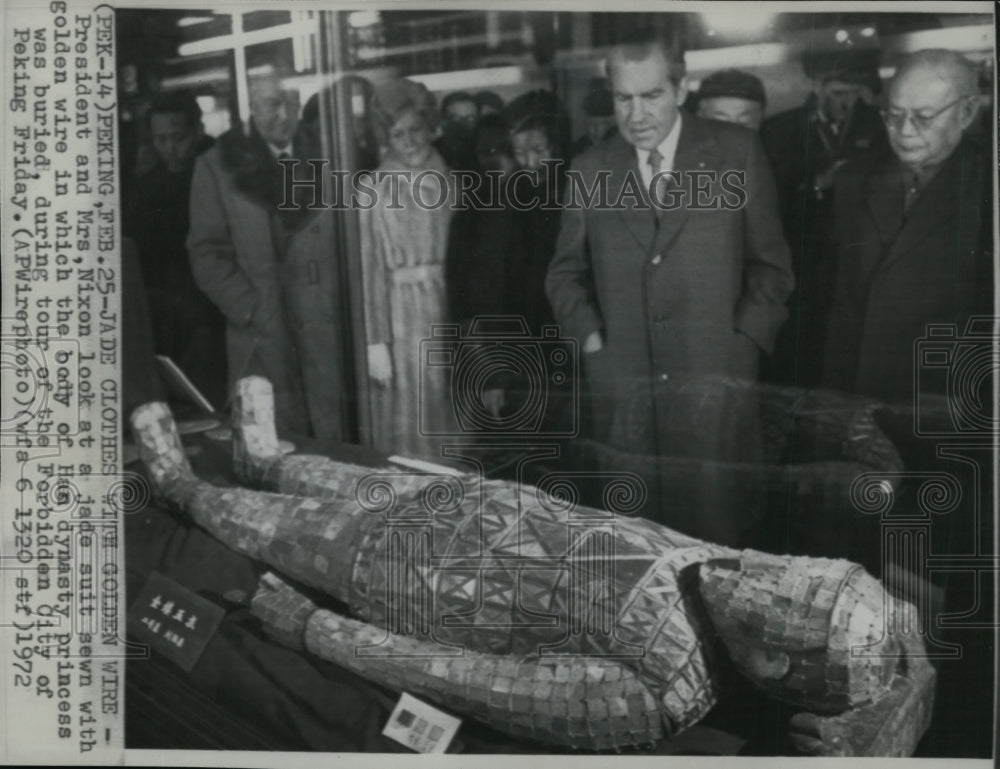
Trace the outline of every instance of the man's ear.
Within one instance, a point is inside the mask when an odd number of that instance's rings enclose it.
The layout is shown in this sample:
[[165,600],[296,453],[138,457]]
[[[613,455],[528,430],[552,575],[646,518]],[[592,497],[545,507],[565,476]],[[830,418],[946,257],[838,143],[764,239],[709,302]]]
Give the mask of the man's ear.
[[677,85],[676,103],[679,107],[683,105],[686,99],[688,92],[688,80],[686,75],[680,79]]
[[969,96],[962,105],[960,116],[962,131],[966,130],[974,121],[978,115],[981,107],[979,97],[977,96]]

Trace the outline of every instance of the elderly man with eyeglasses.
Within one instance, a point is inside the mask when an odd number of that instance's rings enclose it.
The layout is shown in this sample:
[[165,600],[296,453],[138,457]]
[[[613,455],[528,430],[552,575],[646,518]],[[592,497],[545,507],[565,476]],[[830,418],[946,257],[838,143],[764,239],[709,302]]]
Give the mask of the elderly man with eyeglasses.
[[927,335],[929,325],[951,324],[960,337],[970,316],[992,313],[992,194],[990,151],[966,133],[978,113],[977,71],[965,58],[949,50],[932,49],[916,52],[901,64],[891,83],[883,115],[890,147],[848,162],[838,172],[834,187],[834,229],[837,259],[837,282],[824,353],[824,384],[906,405],[914,404],[916,380],[924,393],[932,381],[944,381],[945,377],[921,377],[920,361],[915,360],[916,343]]

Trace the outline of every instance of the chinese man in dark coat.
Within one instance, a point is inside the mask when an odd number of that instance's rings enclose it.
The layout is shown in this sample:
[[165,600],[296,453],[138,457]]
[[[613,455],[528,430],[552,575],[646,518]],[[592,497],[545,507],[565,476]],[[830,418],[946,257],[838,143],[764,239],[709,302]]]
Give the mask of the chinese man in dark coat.
[[958,54],[943,50],[925,50],[913,54],[892,80],[885,117],[891,148],[849,162],[839,171],[834,186],[837,282],[825,353],[825,384],[891,401],[912,403],[918,370],[914,356],[918,342],[927,335],[929,324],[953,326],[956,338],[964,333],[970,317],[992,312],[992,191],[989,150],[965,134],[979,112],[975,70]]

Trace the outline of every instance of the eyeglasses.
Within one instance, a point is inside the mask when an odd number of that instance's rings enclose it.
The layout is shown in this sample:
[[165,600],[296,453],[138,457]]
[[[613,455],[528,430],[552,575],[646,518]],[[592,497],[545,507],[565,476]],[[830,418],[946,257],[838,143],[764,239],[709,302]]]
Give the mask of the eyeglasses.
[[956,105],[974,97],[967,95],[958,98],[933,112],[912,112],[908,110],[882,109],[880,113],[884,122],[890,129],[898,131],[904,127],[907,119],[911,120],[915,129],[919,132],[929,129],[935,120],[941,115]]

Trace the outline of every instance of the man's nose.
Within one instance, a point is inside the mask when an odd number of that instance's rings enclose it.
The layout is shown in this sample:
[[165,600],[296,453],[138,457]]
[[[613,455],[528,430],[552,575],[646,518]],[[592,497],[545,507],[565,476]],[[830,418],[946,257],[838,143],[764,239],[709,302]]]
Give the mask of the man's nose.
[[908,112],[904,114],[902,121],[898,125],[897,133],[901,136],[906,137],[911,137],[916,135],[917,133],[914,123],[912,114]]

